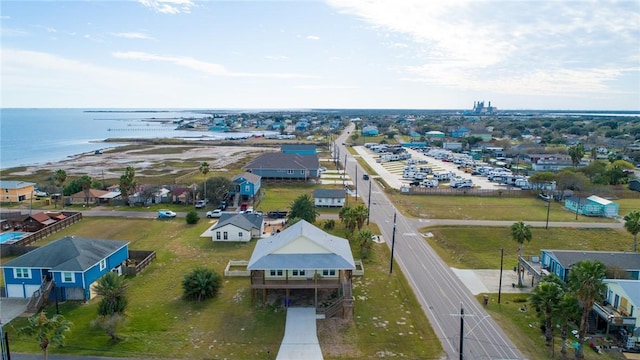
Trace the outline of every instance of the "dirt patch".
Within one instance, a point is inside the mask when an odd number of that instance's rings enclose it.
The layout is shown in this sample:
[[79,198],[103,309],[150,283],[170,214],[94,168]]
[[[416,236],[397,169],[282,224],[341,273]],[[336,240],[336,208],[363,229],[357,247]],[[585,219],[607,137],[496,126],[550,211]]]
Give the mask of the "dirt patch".
[[317,334],[322,351],[324,356],[335,358],[361,358],[362,354],[355,344],[358,343],[350,340],[345,334],[349,329],[355,326],[353,321],[340,318],[331,318],[329,319],[322,319],[317,321]]

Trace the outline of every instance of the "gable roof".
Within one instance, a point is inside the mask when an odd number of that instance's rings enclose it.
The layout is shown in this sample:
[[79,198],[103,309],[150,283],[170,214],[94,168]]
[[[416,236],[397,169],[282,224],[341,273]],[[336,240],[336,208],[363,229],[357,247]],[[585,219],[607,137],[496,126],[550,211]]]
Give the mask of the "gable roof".
[[211,229],[214,230],[230,224],[244,230],[249,231],[255,228],[260,229],[262,228],[263,216],[259,214],[255,214],[223,213],[219,219],[217,224]]
[[248,172],[244,172],[244,173],[234,176],[231,180],[234,182],[239,182],[243,179],[254,184],[255,184],[260,181],[261,177],[262,176],[258,175]]
[[14,267],[45,268],[54,271],[84,271],[90,268],[129,243],[125,241],[83,238],[72,236],[67,236],[40,247],[6,263],[1,267]]
[[587,200],[597,203],[604,206],[608,205],[613,203],[613,202],[595,195],[593,195],[588,197],[587,196]]
[[40,213],[35,213],[26,217],[25,220],[31,218],[42,224],[47,225],[57,222],[53,219],[47,214],[43,212],[38,212]]
[[[109,191],[107,191],[96,189],[89,189],[89,198],[98,198],[104,195],[109,193]],[[84,199],[85,198],[85,194],[84,190],[81,191],[74,194],[70,195],[71,198],[80,198]]]
[[243,167],[243,169],[315,169],[319,168],[319,160],[317,155],[305,155],[281,153],[266,153],[256,158],[248,164]]
[[310,144],[282,144],[281,147],[281,152],[290,151],[302,150],[307,151],[312,150],[317,153],[317,149],[316,145]]
[[344,198],[346,197],[346,193],[344,190],[336,189],[315,189],[313,193],[313,197],[316,198]]
[[563,250],[541,250],[551,254],[556,258],[565,269],[569,269],[576,263],[582,260],[598,260],[605,264],[605,266],[614,266],[626,270],[640,270],[640,253],[617,252],[605,251],[585,251]]
[[20,189],[25,188],[30,186],[34,186],[37,184],[30,182],[19,181],[11,180],[0,180],[0,188],[7,189]]
[[295,269],[355,269],[355,264],[348,240],[331,235],[325,232],[304,220],[300,221],[276,235],[268,237],[257,242],[247,267],[248,270],[280,269],[284,270]]

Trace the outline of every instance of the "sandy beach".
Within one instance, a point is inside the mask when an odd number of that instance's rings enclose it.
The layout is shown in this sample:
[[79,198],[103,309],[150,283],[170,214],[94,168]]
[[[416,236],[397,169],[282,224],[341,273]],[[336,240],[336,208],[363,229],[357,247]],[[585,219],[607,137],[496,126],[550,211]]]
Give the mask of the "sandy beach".
[[[123,151],[115,147],[102,149],[102,154],[95,154],[91,152],[79,154],[61,161],[29,166],[22,171],[7,172],[6,174],[27,177],[38,171],[47,171],[54,172],[59,169],[65,170],[69,176],[78,176],[87,175],[102,179],[119,178],[127,166],[132,166],[139,173],[143,173],[145,169],[153,169],[154,173],[165,175],[178,173],[178,169],[172,165],[177,162],[186,161],[208,162],[212,171],[224,170],[227,165],[235,163],[248,156],[255,156],[260,153],[279,150],[274,147],[240,146],[169,145],[144,145],[139,148]],[[148,173],[144,176],[154,176]]]

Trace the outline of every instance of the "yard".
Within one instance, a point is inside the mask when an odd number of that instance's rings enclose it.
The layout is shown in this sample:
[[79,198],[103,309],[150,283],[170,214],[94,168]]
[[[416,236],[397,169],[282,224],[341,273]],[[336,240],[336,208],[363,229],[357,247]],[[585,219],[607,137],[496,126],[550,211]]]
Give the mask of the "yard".
[[[396,192],[386,193],[397,207],[406,214],[415,217],[437,219],[464,219],[483,220],[546,221],[547,217],[547,209],[549,205],[549,222],[555,222],[576,221],[576,214],[565,209],[562,203],[553,201],[549,203],[537,198],[530,197],[516,198],[459,196],[403,195]],[[640,199],[620,199],[615,201],[619,206],[619,215],[623,216],[633,210],[640,209]],[[611,222],[614,220],[597,217],[588,217],[580,215],[577,221],[584,222]]]
[[[220,275],[229,260],[248,260],[256,242],[241,244],[214,244],[210,239],[199,237],[209,224],[204,218],[195,226],[186,225],[183,219],[163,221],[139,219],[109,218],[86,218],[81,222],[56,234],[49,241],[68,235],[128,240],[132,250],[155,250],[158,258],[137,277],[130,279],[128,321],[120,331],[123,341],[112,345],[103,331],[91,327],[90,323],[96,316],[97,300],[93,299],[86,304],[66,303],[60,305],[60,312],[75,324],[64,348],[56,348],[52,352],[79,355],[130,357],[275,359],[284,333],[285,311],[279,304],[251,307],[249,280],[245,278],[224,278],[221,292],[218,298],[204,303],[193,303],[182,300],[181,283],[183,276],[199,265],[214,268]],[[386,244],[375,244],[374,259],[365,263],[365,276],[355,281],[356,304],[354,321],[346,323],[335,319],[319,321],[319,336],[326,358],[371,358],[383,354],[425,359],[439,357],[441,347],[404,277],[397,272],[392,275],[387,274],[389,253]],[[39,352],[35,340],[17,335],[17,330],[26,323],[26,318],[19,318],[4,326],[14,352]],[[50,314],[55,313],[55,306],[47,309]]]

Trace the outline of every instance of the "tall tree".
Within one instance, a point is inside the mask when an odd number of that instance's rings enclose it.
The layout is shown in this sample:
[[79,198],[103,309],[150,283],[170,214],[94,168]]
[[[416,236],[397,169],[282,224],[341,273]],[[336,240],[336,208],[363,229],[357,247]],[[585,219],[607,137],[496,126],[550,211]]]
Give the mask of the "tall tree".
[[203,200],[208,199],[207,194],[206,188],[207,182],[207,177],[206,177],[210,170],[210,165],[206,162],[202,162],[199,167],[199,171],[204,177],[204,182],[203,180],[204,187],[203,196]]
[[228,193],[230,188],[233,184],[230,180],[224,177],[220,176],[216,176],[211,178],[206,181],[206,187],[208,188],[208,192],[203,190],[203,191],[207,196],[206,198],[214,204],[217,204],[226,199]]
[[568,149],[568,153],[571,158],[572,163],[575,169],[577,167],[584,156],[585,155],[585,151],[584,146],[582,143],[578,143]]
[[557,308],[564,295],[564,289],[558,283],[550,281],[544,281],[544,279],[534,287],[530,300],[531,303],[540,317],[544,321],[545,327],[545,340],[547,346],[551,346],[553,326],[553,315],[557,312]]
[[91,185],[93,181],[91,177],[87,175],[83,175],[82,177],[78,179],[78,181],[81,186],[85,196],[85,203],[88,207],[89,203],[89,199],[90,195]]
[[352,208],[348,207],[344,207],[340,210],[339,215],[339,217],[341,221],[342,222],[349,233],[353,233],[353,232],[357,226],[357,219],[355,211]]
[[624,224],[625,229],[634,236],[633,252],[637,252],[638,240],[638,233],[640,233],[640,211],[635,210],[624,216],[625,223]]
[[[524,242],[530,242],[532,238],[532,234],[530,226],[521,221],[514,223],[510,228],[511,238],[519,244],[518,251],[518,258],[522,257]],[[518,262],[518,286],[522,288],[522,273],[519,261]]]
[[[63,188],[67,178],[67,174],[65,170],[61,169],[59,169],[55,171],[54,176],[55,185],[59,188],[61,195],[62,208],[64,208],[64,201]],[[58,202],[57,198],[55,202],[57,209],[57,200]]]
[[571,290],[576,297],[582,309],[580,325],[578,335],[578,346],[575,351],[575,357],[579,359],[584,358],[583,347],[588,325],[588,316],[592,309],[595,302],[602,300],[602,295],[606,290],[606,286],[603,281],[605,274],[605,266],[602,262],[595,260],[583,260],[574,264],[569,273],[568,283]]
[[364,205],[360,204],[354,208],[353,209],[355,219],[357,224],[358,230],[361,230],[367,218],[368,213],[368,209]]
[[361,258],[365,259],[369,258],[373,244],[373,240],[372,239],[373,235],[370,230],[365,230],[359,232],[358,238],[360,254]]
[[122,197],[123,197],[125,204],[129,204],[129,197],[134,194],[137,188],[137,182],[134,168],[128,165],[125,169],[124,174],[120,177],[119,181],[119,185]]
[[28,325],[20,329],[21,332],[29,336],[35,336],[43,353],[44,360],[48,360],[48,350],[51,343],[60,346],[63,344],[65,337],[65,333],[70,332],[73,324],[69,321],[65,320],[63,316],[58,314],[48,318],[45,312],[43,311],[29,318],[28,319]]
[[308,222],[313,224],[319,214],[316,210],[312,198],[307,194],[303,194],[296,198],[291,205],[291,209],[288,215],[288,219],[291,220],[295,218],[303,219]]
[[567,354],[567,349],[566,345],[570,324],[579,321],[581,314],[579,304],[575,295],[567,291],[559,303],[554,316],[557,322],[560,326],[561,338],[562,342],[561,351],[562,354]]

